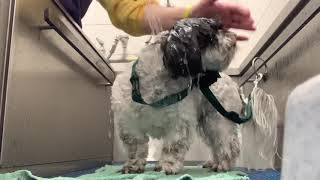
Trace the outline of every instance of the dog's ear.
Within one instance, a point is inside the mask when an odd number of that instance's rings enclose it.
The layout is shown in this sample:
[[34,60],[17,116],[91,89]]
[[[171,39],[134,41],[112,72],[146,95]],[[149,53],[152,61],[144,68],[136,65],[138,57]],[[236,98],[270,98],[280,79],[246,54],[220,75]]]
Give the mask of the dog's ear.
[[188,71],[185,66],[185,62],[187,54],[186,55],[187,50],[185,44],[178,38],[174,36],[169,36],[162,46],[163,54],[163,62],[165,67],[169,72],[172,78],[176,78],[180,76],[184,76],[182,77],[188,76]]
[[161,49],[164,53],[165,48],[167,45],[168,38],[169,34],[169,32],[163,34],[161,34],[160,41],[159,39]]

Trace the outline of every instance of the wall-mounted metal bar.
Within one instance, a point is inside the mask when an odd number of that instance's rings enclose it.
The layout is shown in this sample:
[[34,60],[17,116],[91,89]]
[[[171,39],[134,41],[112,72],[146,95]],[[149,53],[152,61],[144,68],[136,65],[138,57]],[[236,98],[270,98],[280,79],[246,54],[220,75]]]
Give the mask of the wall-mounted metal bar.
[[104,58],[92,44],[84,34],[80,28],[72,19],[65,10],[58,0],[54,0],[55,5],[58,7],[59,11],[54,10],[46,9],[44,13],[44,19],[48,24],[50,26],[44,26],[38,27],[42,30],[48,30],[52,29],[56,32],[76,51],[103,77],[107,81],[103,84],[108,86],[112,85],[115,79],[115,73],[113,69],[109,65]]
[[[5,34],[4,39],[0,39],[1,41],[0,43],[4,43],[4,45],[3,49],[0,46],[0,58],[2,58],[3,62],[0,66],[1,70],[0,81],[1,81],[0,90],[0,143],[1,141],[2,142],[3,134],[3,129],[5,113],[5,106],[7,95],[8,72],[9,70],[9,63],[11,47],[11,41],[13,32],[14,20],[15,12],[16,0],[9,0],[7,1],[3,1],[3,7],[5,10],[0,13],[2,15],[4,15],[0,18],[5,18],[5,22],[2,24],[4,28],[0,28],[0,33],[4,33]],[[2,147],[3,149],[1,142],[0,148],[0,157],[2,153]],[[2,159],[0,160],[0,164],[1,166]],[[3,50],[3,54],[1,51]]]
[[127,63],[131,63],[134,61],[126,60],[113,60],[115,61],[110,61],[110,64],[120,64]]
[[[265,59],[266,60],[257,67],[259,68],[253,69],[252,68],[250,72],[247,72],[249,75],[243,78],[241,82],[240,86],[242,86],[247,82],[249,81],[252,76],[256,74],[259,70],[269,62],[280,50],[304,28],[320,11],[320,8],[318,3],[318,7],[300,24],[296,30],[295,30],[273,51],[269,57]],[[266,44],[266,46],[262,46],[264,47],[259,51],[260,53],[258,54],[262,54],[268,47],[268,46],[274,42],[274,38],[272,41]],[[287,23],[286,21],[287,26],[286,27],[288,26],[292,20],[292,16],[291,18],[287,18]],[[281,33],[277,36],[278,37]],[[289,21],[290,19],[291,21]]]

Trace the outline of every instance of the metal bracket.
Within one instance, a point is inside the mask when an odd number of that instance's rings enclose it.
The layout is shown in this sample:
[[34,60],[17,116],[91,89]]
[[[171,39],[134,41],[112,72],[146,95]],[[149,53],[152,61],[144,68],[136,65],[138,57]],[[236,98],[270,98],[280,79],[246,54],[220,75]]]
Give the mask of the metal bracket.
[[265,71],[262,73],[258,73],[258,70],[261,68],[257,69],[256,64],[256,63],[259,59],[260,62],[261,60],[263,64],[266,61],[264,60],[260,57],[255,57],[252,62],[252,66],[256,75],[254,79],[250,79],[246,81],[249,82],[253,82],[257,80],[259,77],[259,81],[261,80],[266,81],[267,79],[268,67],[266,63],[262,65],[265,67]]

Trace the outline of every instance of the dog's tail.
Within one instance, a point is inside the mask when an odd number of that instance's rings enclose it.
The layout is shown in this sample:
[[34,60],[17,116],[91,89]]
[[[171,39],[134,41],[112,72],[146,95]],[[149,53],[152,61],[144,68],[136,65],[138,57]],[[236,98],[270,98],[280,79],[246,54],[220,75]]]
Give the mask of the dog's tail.
[[[252,107],[252,114],[253,112],[252,120],[244,124],[243,125],[241,130],[242,132],[242,144],[243,142],[241,153],[242,151],[242,161],[244,161],[246,165],[251,166],[250,168],[274,168],[275,160],[277,153],[277,131],[278,113],[275,102],[273,96],[268,94],[263,90],[259,87],[255,86],[251,94],[251,98],[247,100],[247,104],[249,100]],[[247,153],[250,152],[250,154]]]

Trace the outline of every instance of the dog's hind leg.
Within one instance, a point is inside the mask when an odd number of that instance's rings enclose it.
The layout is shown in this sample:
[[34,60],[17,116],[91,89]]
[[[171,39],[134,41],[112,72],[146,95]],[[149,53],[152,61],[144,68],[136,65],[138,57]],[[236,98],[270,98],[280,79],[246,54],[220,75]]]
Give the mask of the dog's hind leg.
[[120,136],[127,150],[129,159],[127,160],[122,169],[122,173],[143,173],[145,168],[147,155],[148,155],[148,143],[149,139],[146,135],[140,138],[135,138],[134,136],[127,134],[121,134]]
[[203,164],[203,168],[208,168],[216,171],[218,166],[217,159],[217,157],[214,157],[215,155],[213,151],[213,145],[215,140],[214,129],[211,127],[209,127],[214,125],[215,124],[206,122],[207,119],[203,116],[202,116],[199,121],[198,128],[201,137],[206,145],[210,148],[211,152],[210,156],[207,161]]
[[222,117],[215,119],[207,119],[202,126],[202,130],[203,132],[202,136],[205,142],[209,147],[211,151],[211,159],[204,164],[203,168],[209,168],[215,171],[228,171],[234,164],[240,153],[240,146],[238,134],[238,128],[236,124]]
[[[205,167],[210,168],[216,171],[226,171],[230,169],[234,164],[240,153],[240,149],[239,126],[235,123],[225,118],[204,98],[201,106],[202,112],[198,124],[200,128],[200,133],[211,150],[212,159],[205,164]],[[240,113],[242,108],[242,102],[239,95],[238,86],[230,77],[222,73],[221,74],[221,78],[214,84],[210,86],[210,89],[227,111],[232,111]]]

